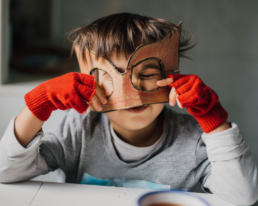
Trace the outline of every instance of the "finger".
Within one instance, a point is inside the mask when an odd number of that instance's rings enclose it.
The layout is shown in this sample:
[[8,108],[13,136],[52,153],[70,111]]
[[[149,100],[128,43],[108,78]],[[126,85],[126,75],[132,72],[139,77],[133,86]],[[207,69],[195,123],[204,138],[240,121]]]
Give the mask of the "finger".
[[93,107],[92,102],[93,101],[88,102],[85,100],[84,100],[89,107],[81,114],[86,114],[88,109],[92,111],[96,111],[97,110]]
[[[194,106],[194,105],[198,104],[202,104],[203,102],[204,101],[200,101],[200,98],[199,93],[193,93],[192,91],[188,91],[190,92],[187,92],[183,94],[180,95],[180,98],[179,98],[181,102],[184,102],[184,107]],[[191,96],[191,98],[188,97]]]
[[162,87],[163,86],[167,86],[171,85],[172,81],[172,79],[171,78],[167,78],[165,79],[164,79],[157,81],[157,85]]
[[79,78],[80,76],[79,82],[84,85],[87,86],[92,86],[94,83],[93,79],[94,79],[92,75],[85,74],[83,73],[79,73]]
[[89,102],[89,109],[92,111],[96,111],[96,110]]
[[183,107],[178,98],[178,94],[176,97],[176,101],[178,105],[179,108],[183,109]]
[[192,78],[192,79],[183,78],[179,80],[173,85],[176,87],[179,94],[183,94],[191,90],[195,87],[199,85],[198,82],[194,81],[196,80]]
[[100,101],[96,95],[96,93],[92,98],[90,104],[91,105],[93,106],[96,111],[101,111],[102,109],[102,105]]
[[70,103],[69,101],[70,106],[76,110],[77,112],[82,113],[87,110],[88,106],[88,105],[83,98],[83,97],[80,96],[80,94],[76,95],[74,95],[74,97],[70,99]]
[[171,106],[175,106],[176,102],[176,95],[177,95],[174,87],[172,87],[172,88],[169,95],[169,103]]
[[88,107],[85,111],[80,114],[86,115],[85,114],[87,113],[87,109],[90,109],[91,105],[85,100],[84,101]]
[[90,88],[82,84],[77,83],[79,84],[76,85],[76,89],[79,94],[86,100],[88,101],[94,93],[94,88]]
[[95,94],[101,102],[102,104],[106,104],[107,103],[107,99],[105,95],[105,93],[102,89],[98,84],[95,85],[96,93]]

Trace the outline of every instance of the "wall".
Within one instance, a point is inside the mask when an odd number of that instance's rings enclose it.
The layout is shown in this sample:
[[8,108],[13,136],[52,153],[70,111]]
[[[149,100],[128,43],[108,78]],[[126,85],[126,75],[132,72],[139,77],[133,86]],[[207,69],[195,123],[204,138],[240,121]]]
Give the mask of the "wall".
[[[177,24],[179,21],[183,21],[183,27],[188,30],[190,34],[194,34],[193,42],[199,43],[189,54],[194,60],[181,60],[180,67],[183,74],[195,74],[201,77],[206,84],[212,88],[218,93],[221,102],[229,114],[229,120],[238,124],[242,135],[249,145],[256,162],[258,163],[258,150],[256,150],[258,145],[257,130],[257,122],[258,112],[257,108],[258,102],[258,62],[257,58],[258,54],[258,43],[257,39],[258,33],[258,14],[257,10],[258,6],[258,1],[223,0],[211,1],[197,0],[193,1],[183,0],[165,0],[161,1],[151,0],[144,0],[140,1],[136,0],[127,1],[123,0],[95,1],[97,0],[63,0],[60,5],[59,18],[60,25],[58,25],[60,33],[60,37],[64,34],[75,28],[89,23],[97,18],[110,14],[118,12],[130,12],[162,18],[169,20]],[[4,97],[0,96],[0,119],[1,123],[0,128],[0,137],[12,117],[20,112],[24,105],[22,97]],[[55,126],[63,114],[58,116],[59,112],[55,112],[56,121],[52,121],[51,126]]]

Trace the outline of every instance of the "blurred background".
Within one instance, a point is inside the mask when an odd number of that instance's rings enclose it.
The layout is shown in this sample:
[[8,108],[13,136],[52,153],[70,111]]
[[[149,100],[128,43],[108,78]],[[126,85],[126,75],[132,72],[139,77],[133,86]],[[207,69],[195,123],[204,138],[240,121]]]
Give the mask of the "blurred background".
[[[214,1],[196,0],[192,1],[186,0],[132,0],[128,1],[122,0],[108,0],[104,1],[94,0],[1,0],[1,25],[0,30],[1,40],[0,61],[1,65],[0,108],[0,138],[4,133],[6,128],[13,117],[19,114],[25,105],[23,96],[37,85],[46,80],[71,71],[79,71],[75,57],[69,58],[71,44],[66,40],[67,34],[71,30],[89,23],[103,16],[119,12],[129,12],[166,19],[176,24],[183,21],[183,28],[191,35],[195,35],[191,43],[197,43],[196,47],[187,53],[194,60],[180,59],[180,69],[183,74],[195,74],[201,77],[205,83],[217,92],[223,105],[229,114],[229,120],[238,124],[242,135],[245,139],[257,163],[258,163],[258,139],[257,135],[258,121],[258,23],[258,1],[254,0],[220,0]],[[55,111],[43,127],[45,131],[57,125],[64,115],[66,111]],[[46,181],[63,181],[62,173],[59,171],[37,178]],[[186,110],[181,110],[175,105],[174,110],[186,113]]]

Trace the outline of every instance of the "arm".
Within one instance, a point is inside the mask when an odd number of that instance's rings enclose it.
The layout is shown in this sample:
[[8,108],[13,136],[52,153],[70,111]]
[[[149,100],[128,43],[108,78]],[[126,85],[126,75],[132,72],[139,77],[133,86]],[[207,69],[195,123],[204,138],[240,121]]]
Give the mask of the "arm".
[[221,125],[212,131],[206,134],[208,135],[217,134],[215,133],[221,132],[230,128],[231,128],[231,126],[227,121],[225,122]]
[[241,205],[251,205],[258,200],[258,187],[257,168],[254,160],[244,140],[239,132],[238,126],[234,123],[231,123],[232,127],[226,130],[223,130],[219,132],[215,132],[212,134],[207,134],[203,133],[202,138],[206,146],[208,158],[212,167],[207,167],[206,171],[204,172],[205,176],[201,178],[202,186],[205,191],[211,192],[223,199],[234,204]]
[[[0,142],[0,182],[13,182],[30,179],[41,174],[45,174],[50,170],[55,170],[58,166],[56,162],[52,161],[55,157],[47,155],[43,156],[39,154],[39,147],[43,133],[40,133],[33,139],[35,135],[40,129],[45,121],[49,118],[52,112],[57,109],[67,110],[66,109],[74,108],[77,112],[82,113],[90,106],[87,104],[92,98],[93,106],[100,105],[100,100],[105,103],[106,99],[99,86],[96,93],[95,86],[95,82],[94,77],[86,74],[76,73],[69,73],[64,75],[47,81],[41,84],[25,95],[25,101],[27,106],[24,108],[17,118],[13,118]],[[57,143],[53,148],[62,151],[58,142],[53,134],[46,135],[51,136],[49,145]],[[52,152],[46,146],[41,151],[47,150],[46,154]],[[60,139],[66,136],[59,136]]]
[[45,174],[48,172],[48,168],[44,159],[38,154],[38,150],[43,134],[42,132],[38,133],[30,144],[27,146],[30,146],[26,148],[19,143],[16,138],[14,131],[14,126],[15,116],[10,122],[0,142],[0,182],[4,183],[8,183],[26,180],[33,178],[39,175]]
[[23,110],[21,112],[16,118],[14,122],[14,133],[19,143],[24,147],[26,147],[31,140],[35,137],[36,133],[41,130],[43,123],[44,125],[44,121],[42,121],[32,114],[32,113],[28,108],[26,105]]
[[[188,112],[192,115],[200,125],[204,132],[202,138],[207,147],[207,152],[209,160],[212,163],[206,166],[208,160],[205,160],[206,164],[202,163],[202,165],[207,169],[199,169],[203,174],[197,176],[202,179],[202,182],[205,182],[204,187],[208,187],[208,190],[225,200],[232,203],[246,205],[254,203],[258,199],[257,169],[252,156],[248,149],[248,147],[240,134],[236,124],[232,124],[232,129],[227,121],[228,115],[226,111],[222,106],[219,101],[218,95],[210,88],[204,84],[202,80],[197,75],[169,75],[169,78],[156,82],[160,86],[164,86],[168,85],[172,88],[169,97],[171,107],[177,103],[180,108],[186,107]],[[198,157],[196,162],[199,162]]]
[[18,141],[14,133],[14,124],[15,116],[10,122],[0,142],[0,182],[5,183],[9,183],[27,180],[60,168],[66,173],[77,171],[78,167],[81,144],[81,133],[80,135],[81,120],[79,114],[74,110],[69,110],[57,127],[48,131],[43,134],[43,132],[38,133],[25,149]]

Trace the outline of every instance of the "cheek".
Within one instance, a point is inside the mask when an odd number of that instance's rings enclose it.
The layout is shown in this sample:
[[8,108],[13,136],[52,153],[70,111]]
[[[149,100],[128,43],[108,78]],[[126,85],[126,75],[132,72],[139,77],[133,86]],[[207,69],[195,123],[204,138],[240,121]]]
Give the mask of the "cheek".
[[154,104],[148,105],[147,109],[149,110],[145,112],[149,114],[147,114],[149,119],[150,123],[155,119],[158,117],[158,116],[162,111],[165,105],[165,103],[161,103],[157,104]]
[[121,122],[126,116],[126,111],[118,110],[119,111],[114,111],[105,113],[108,117],[109,119],[117,124],[120,122],[122,123],[120,124],[123,124],[123,122]]

